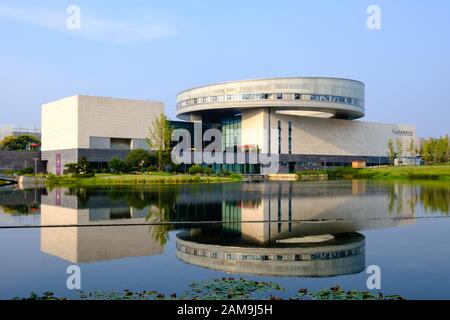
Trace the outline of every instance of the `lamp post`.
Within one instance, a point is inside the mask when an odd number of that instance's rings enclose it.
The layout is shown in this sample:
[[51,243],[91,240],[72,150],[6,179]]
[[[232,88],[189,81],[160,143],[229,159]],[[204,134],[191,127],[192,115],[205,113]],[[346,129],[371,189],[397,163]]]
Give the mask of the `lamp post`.
[[38,162],[39,158],[33,158],[34,162],[34,173],[36,176],[37,172],[37,160]]

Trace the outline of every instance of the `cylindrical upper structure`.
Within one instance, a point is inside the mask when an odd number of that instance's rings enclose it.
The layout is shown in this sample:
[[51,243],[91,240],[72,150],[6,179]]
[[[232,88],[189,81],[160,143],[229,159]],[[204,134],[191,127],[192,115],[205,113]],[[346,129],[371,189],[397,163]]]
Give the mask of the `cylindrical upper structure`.
[[182,119],[190,119],[194,116],[209,116],[214,112],[222,115],[239,113],[246,109],[263,108],[272,108],[280,112],[297,113],[304,115],[345,119],[356,119],[365,116],[365,84],[359,81],[337,78],[302,77],[280,78],[237,81],[210,85],[186,90],[177,95],[177,116]]

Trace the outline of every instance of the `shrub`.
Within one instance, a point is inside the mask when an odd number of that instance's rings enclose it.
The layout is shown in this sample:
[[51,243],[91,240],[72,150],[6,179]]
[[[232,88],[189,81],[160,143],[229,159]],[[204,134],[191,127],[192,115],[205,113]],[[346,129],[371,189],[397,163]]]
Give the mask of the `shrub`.
[[101,173],[110,173],[110,171],[109,167],[107,168],[103,168],[101,169]]
[[115,174],[124,173],[129,171],[127,164],[119,158],[117,157],[115,157],[109,161],[108,164],[110,171],[111,172]]
[[204,169],[203,167],[203,172],[204,174],[209,176],[213,174],[213,169],[209,167],[205,167]]
[[227,170],[223,170],[223,168],[220,174],[225,177],[227,177],[231,175],[233,173]]
[[194,175],[203,173],[203,168],[199,165],[194,165],[188,170],[189,174]]
[[70,163],[65,165],[66,169],[65,171],[68,173],[73,174],[79,173],[78,172],[78,164],[76,163]]
[[18,171],[17,174],[20,175],[30,175],[34,173],[34,169],[32,167],[28,167]]
[[150,153],[142,149],[138,149],[131,151],[128,155],[125,160],[125,162],[129,168],[133,171],[137,171],[142,172],[151,164],[151,158],[152,160]]
[[47,175],[47,179],[57,179],[57,176],[56,175],[52,173],[48,173]]
[[77,163],[70,163],[65,165],[66,169],[66,172],[75,175],[80,175],[95,174],[94,170],[91,167],[86,157],[82,157]]

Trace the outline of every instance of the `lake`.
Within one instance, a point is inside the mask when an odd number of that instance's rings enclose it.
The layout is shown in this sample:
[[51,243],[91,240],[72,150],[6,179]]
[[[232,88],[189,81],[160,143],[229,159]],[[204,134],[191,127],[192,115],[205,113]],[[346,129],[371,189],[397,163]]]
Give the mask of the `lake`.
[[338,285],[347,290],[367,290],[368,266],[379,266],[381,271],[381,293],[398,294],[408,299],[450,299],[450,183],[432,182],[396,182],[351,180],[315,182],[278,182],[255,184],[213,184],[73,189],[60,188],[20,190],[16,188],[0,188],[0,298],[27,297],[32,292],[52,291],[58,296],[77,298],[80,294],[67,288],[67,267],[78,265],[81,271],[81,290],[86,291],[156,290],[167,294],[185,292],[192,282],[232,277],[276,283],[287,289],[276,294],[284,298],[293,297],[301,287],[316,291]]

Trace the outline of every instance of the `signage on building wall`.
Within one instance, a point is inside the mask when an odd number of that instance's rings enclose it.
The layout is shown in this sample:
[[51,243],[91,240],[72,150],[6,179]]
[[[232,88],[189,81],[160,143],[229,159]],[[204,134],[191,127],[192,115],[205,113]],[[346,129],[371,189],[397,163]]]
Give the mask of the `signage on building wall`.
[[393,129],[392,132],[394,135],[407,136],[414,136],[414,132],[410,130],[405,130]]
[[62,172],[61,167],[61,154],[56,154],[56,175],[60,176]]

